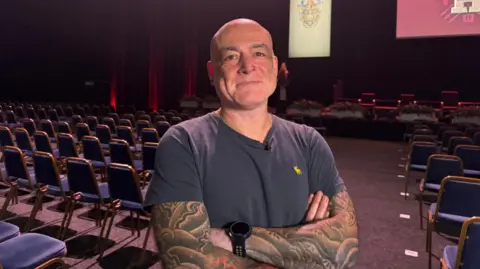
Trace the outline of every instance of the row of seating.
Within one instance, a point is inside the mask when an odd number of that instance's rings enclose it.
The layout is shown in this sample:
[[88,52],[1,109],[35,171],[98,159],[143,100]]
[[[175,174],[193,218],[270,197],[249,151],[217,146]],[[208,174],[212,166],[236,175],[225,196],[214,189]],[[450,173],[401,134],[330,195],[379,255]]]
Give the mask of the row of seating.
[[34,233],[27,233],[21,234],[19,227],[9,223],[0,221],[0,268],[8,269],[15,268],[47,268],[53,264],[62,265],[64,264],[62,258],[66,255],[67,249],[64,242],[45,235]]
[[431,268],[432,246],[432,232],[439,232],[442,224],[446,223],[463,225],[458,246],[446,246],[441,261],[443,268],[477,268],[480,261],[477,254],[480,247],[480,218],[475,216],[480,216],[480,165],[480,143],[475,145],[480,137],[480,131],[477,127],[441,126],[435,135],[432,129],[426,125],[419,124],[414,126],[411,135],[406,135],[409,139],[408,155],[405,167],[405,188],[404,195],[406,200],[408,194],[409,180],[411,172],[425,173],[418,186],[418,197],[420,226],[423,230],[423,206],[425,201],[424,197],[428,194],[436,196],[436,202],[430,204],[427,215],[426,250],[428,254],[429,268]]

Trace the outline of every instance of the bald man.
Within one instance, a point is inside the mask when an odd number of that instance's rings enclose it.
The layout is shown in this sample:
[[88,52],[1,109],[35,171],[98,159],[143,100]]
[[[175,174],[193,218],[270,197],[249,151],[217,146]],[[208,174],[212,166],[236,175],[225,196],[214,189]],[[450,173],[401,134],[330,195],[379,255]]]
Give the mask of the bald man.
[[245,19],[238,19],[225,24],[214,36],[211,43],[211,60],[208,64],[209,75],[221,101],[221,109],[174,126],[163,136],[157,151],[155,172],[147,193],[145,205],[152,206],[154,231],[161,261],[165,269],[178,268],[295,268],[350,268],[354,265],[358,251],[357,223],[353,204],[339,175],[330,149],[321,135],[312,128],[286,121],[268,113],[267,100],[276,88],[278,62],[273,50],[273,43],[269,32],[256,22]]

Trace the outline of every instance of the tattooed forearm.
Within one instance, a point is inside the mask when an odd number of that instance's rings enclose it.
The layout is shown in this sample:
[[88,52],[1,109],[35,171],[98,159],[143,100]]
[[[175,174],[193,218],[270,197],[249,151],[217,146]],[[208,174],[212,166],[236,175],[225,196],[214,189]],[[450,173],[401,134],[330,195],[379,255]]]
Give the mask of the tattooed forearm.
[[346,192],[340,192],[331,200],[331,209],[334,217],[326,220],[316,222],[299,227],[289,228],[268,229],[264,228],[254,228],[252,235],[247,241],[247,255],[256,260],[283,268],[314,268],[339,269],[350,268],[354,266],[359,249],[357,234],[357,222],[354,208],[351,200]]
[[205,269],[228,268],[232,269],[241,268],[274,268],[248,259],[239,257],[222,249],[214,247],[210,240],[210,223],[205,206],[199,202],[177,202],[175,203],[168,203],[154,206],[152,212],[152,219],[154,226],[154,233],[160,256],[164,269],[178,269],[182,268],[197,269]]

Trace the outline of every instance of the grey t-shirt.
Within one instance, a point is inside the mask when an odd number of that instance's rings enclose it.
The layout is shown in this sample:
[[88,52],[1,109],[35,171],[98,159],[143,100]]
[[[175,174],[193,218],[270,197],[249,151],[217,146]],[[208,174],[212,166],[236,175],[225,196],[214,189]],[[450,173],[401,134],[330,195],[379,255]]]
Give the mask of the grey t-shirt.
[[162,138],[156,153],[154,174],[147,193],[145,202],[146,206],[162,203],[184,201],[199,201],[205,204],[213,228],[222,228],[235,221],[245,221],[255,227],[285,227],[300,224],[303,220],[307,209],[308,195],[321,190],[330,197],[340,191],[345,190],[344,184],[338,173],[331,150],[322,136],[313,128],[287,121],[273,115],[272,127],[263,143],[251,139],[240,134],[226,125],[220,117],[213,112],[203,116],[183,122],[170,128]]

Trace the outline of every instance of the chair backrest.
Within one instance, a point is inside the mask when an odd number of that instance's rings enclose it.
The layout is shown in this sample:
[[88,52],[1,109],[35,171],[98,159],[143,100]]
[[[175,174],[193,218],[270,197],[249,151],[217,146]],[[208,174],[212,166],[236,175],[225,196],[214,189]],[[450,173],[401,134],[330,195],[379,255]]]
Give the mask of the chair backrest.
[[155,123],[161,121],[167,122],[168,124],[167,119],[164,115],[157,115],[154,119],[154,121]]
[[166,121],[158,121],[160,122],[156,122],[155,127],[160,138],[165,134],[170,127],[170,124]]
[[27,118],[23,120],[23,126],[27,131],[30,136],[32,136],[37,129],[36,128],[35,123],[32,118]]
[[99,189],[98,183],[95,177],[94,169],[90,161],[84,159],[78,158],[68,158],[66,162],[67,170],[67,175],[69,184],[70,192],[75,193],[80,192],[84,194],[92,194],[98,196],[101,204],[103,203],[102,196]]
[[82,117],[79,115],[73,115],[72,118],[72,126],[75,126],[76,127],[78,123],[82,123],[83,121]]
[[13,137],[12,139],[12,134],[9,128],[4,126],[0,126],[0,147],[10,146],[14,146]]
[[120,118],[118,114],[116,113],[108,113],[108,117],[112,118],[114,120],[115,124],[116,125],[120,125]]
[[427,164],[427,169],[425,179],[425,183],[437,184],[440,185],[443,179],[448,176],[463,176],[463,164],[461,160],[458,156],[439,154],[434,154],[429,157]]
[[432,135],[414,135],[412,138],[412,142],[426,142],[435,143],[436,141],[436,137]]
[[105,162],[105,160],[103,152],[101,146],[101,144],[98,138],[93,136],[84,136],[82,140],[84,158],[88,160],[98,161],[103,162]]
[[72,107],[68,106],[66,107],[65,107],[64,111],[65,117],[70,118],[72,118],[74,114],[73,109]]
[[448,154],[454,154],[454,153],[456,146],[461,145],[473,145],[473,141],[471,138],[464,136],[455,136],[450,138],[448,146]]
[[427,165],[428,158],[433,154],[437,152],[436,144],[435,143],[427,142],[413,142],[411,146],[410,152],[409,161],[410,164],[421,165]]
[[133,159],[129,144],[124,140],[116,139],[112,139],[110,143],[110,155],[111,161],[112,163],[116,163],[125,164],[133,166]]
[[71,134],[59,133],[58,136],[58,145],[59,153],[60,157],[77,157],[79,156],[76,148],[74,139],[72,135]]
[[89,126],[85,123],[77,123],[76,126],[76,133],[77,141],[82,141],[83,137],[86,136],[91,136],[91,132]]
[[170,123],[172,126],[178,124],[182,122],[182,119],[180,117],[175,116],[171,117],[170,122]]
[[418,129],[414,130],[413,134],[414,136],[417,135],[431,135],[433,134],[432,130],[428,128],[429,129]]
[[143,129],[146,128],[150,128],[150,123],[148,121],[144,120],[138,120],[136,124],[136,128],[137,136],[140,137]]
[[454,154],[462,159],[464,169],[480,171],[480,146],[468,145],[460,145],[455,148],[455,150]]
[[55,137],[55,131],[52,122],[49,120],[41,120],[40,123],[40,127],[39,129],[44,132],[49,136],[47,137],[51,137],[51,138]]
[[132,125],[132,127],[135,122],[135,118],[133,114],[128,113],[123,115],[123,119],[128,119]]
[[442,142],[443,147],[448,147],[448,143],[449,143],[451,137],[460,136],[464,136],[464,133],[458,130],[448,130],[443,133]]
[[34,138],[36,149],[36,150],[53,154],[53,149],[48,136],[46,132],[42,131],[36,131],[34,134]]
[[117,129],[117,135],[119,139],[127,141],[127,142],[130,146],[135,147],[135,141],[132,129],[130,128],[132,127],[124,126],[119,126]]
[[33,147],[31,141],[31,139],[26,129],[22,128],[16,128],[14,133],[17,144],[17,145],[21,150],[26,151],[33,151]]
[[159,145],[159,143],[150,143],[148,142],[143,144],[142,152],[142,156],[143,166],[144,170],[154,170],[155,164],[155,159],[156,151]]
[[58,122],[58,133],[63,133],[70,134],[72,133],[70,128],[70,124],[69,126],[68,122],[62,121],[60,122]]
[[97,125],[98,125],[98,120],[96,116],[88,116],[86,120],[88,126],[90,130],[95,130]]
[[143,197],[140,186],[140,181],[138,175],[132,166],[127,165],[125,164],[113,163],[109,164],[107,172],[108,173],[110,197],[114,200],[120,200],[138,203],[143,205]]
[[27,166],[25,162],[24,154],[18,147],[6,146],[4,149],[5,166],[7,173],[7,177],[26,179],[28,180],[33,189],[33,184],[31,180],[30,175],[28,172]]
[[48,113],[49,117],[50,120],[54,122],[58,122],[60,120],[59,117],[59,116],[56,110],[54,109],[49,109]]
[[473,139],[475,134],[475,133],[480,132],[480,127],[471,127],[467,128],[465,132],[465,136],[469,137]]
[[109,144],[112,138],[112,136],[110,130],[108,126],[103,124],[98,124],[96,128],[96,135],[98,138],[101,144]]
[[54,186],[59,188],[62,195],[64,196],[65,194],[63,187],[61,183],[58,169],[57,164],[53,155],[49,153],[36,151],[33,156],[34,169],[37,183],[41,186],[45,185]]
[[144,115],[139,115],[138,119],[140,120],[144,120],[149,122],[150,123],[151,123],[151,119],[149,115],[143,114]]
[[476,216],[468,219],[463,223],[462,228],[460,235],[457,255],[455,269],[478,269],[479,266],[478,257],[480,257],[480,217]]
[[437,139],[440,141],[442,141],[443,137],[443,135],[446,131],[453,130],[457,130],[457,128],[453,126],[449,125],[444,125],[439,127],[437,135],[438,135]]
[[104,117],[106,118],[102,118],[104,119],[102,120],[105,125],[109,127],[111,134],[116,134],[117,132],[116,127],[116,123],[114,119],[109,117]]
[[435,217],[437,219],[438,213],[442,213],[466,217],[480,216],[480,195],[480,179],[465,177],[453,176],[449,176],[442,179],[441,187],[437,199],[437,209],[435,213]]
[[480,132],[476,132],[478,133],[475,133],[474,137],[473,141],[474,139],[474,145],[480,146]]
[[31,119],[37,119],[37,116],[35,111],[33,107],[27,107],[26,109],[27,117]]
[[[126,126],[132,128],[133,126],[131,122],[129,121],[131,120],[125,119],[120,119],[119,122],[119,126]],[[118,133],[118,130],[117,131]]]
[[142,135],[141,137],[142,143],[149,142],[155,143],[159,142],[159,136],[156,129],[152,128],[144,128],[142,131]]
[[7,123],[12,124],[18,123],[17,122],[16,117],[13,111],[11,110],[9,110],[5,112]]

